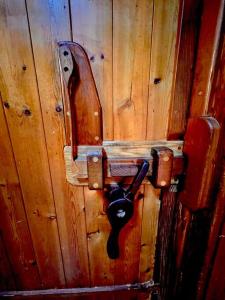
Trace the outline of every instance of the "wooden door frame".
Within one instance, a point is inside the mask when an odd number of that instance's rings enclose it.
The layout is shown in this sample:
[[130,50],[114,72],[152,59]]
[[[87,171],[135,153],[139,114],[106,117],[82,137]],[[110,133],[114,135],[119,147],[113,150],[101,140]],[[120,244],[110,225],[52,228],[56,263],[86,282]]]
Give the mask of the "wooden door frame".
[[[197,117],[205,115],[214,116],[219,122],[222,129],[220,133],[220,142],[216,157],[216,170],[213,191],[209,198],[211,204],[209,209],[200,209],[194,212],[181,204],[179,200],[179,195],[175,196],[174,191],[167,190],[161,195],[162,202],[159,220],[156,257],[156,264],[154,280],[160,283],[161,289],[161,300],[171,299],[204,300],[207,284],[210,274],[210,263],[213,259],[216,247],[214,242],[221,226],[224,213],[218,213],[224,206],[221,196],[222,187],[218,189],[220,178],[223,174],[220,161],[222,156],[222,137],[224,137],[224,118],[220,117],[223,103],[221,99],[212,105],[213,97],[221,98],[224,93],[216,83],[220,73],[220,67],[224,62],[221,57],[223,53],[224,33],[224,1],[205,1],[185,1],[184,6],[182,29],[174,95],[176,100],[184,103],[178,114],[181,126],[177,127],[172,124],[177,120],[172,117],[168,133],[169,138],[178,138],[183,136],[187,121],[186,109],[189,105],[188,117]],[[186,68],[194,65],[192,72]],[[180,82],[187,76],[186,84]],[[186,49],[187,45],[190,51],[187,56]],[[171,114],[175,114],[172,106]],[[191,45],[186,44],[191,41]],[[182,97],[186,97],[183,102]]]

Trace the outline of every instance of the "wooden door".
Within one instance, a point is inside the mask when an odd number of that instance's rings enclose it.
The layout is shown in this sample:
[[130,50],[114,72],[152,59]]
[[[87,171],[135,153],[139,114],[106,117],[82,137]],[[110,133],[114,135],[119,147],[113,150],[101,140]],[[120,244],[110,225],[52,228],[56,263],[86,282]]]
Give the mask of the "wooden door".
[[[63,151],[65,144],[65,128],[62,96],[58,60],[57,41],[76,41],[87,51],[103,110],[103,140],[135,141],[140,140],[158,140],[182,138],[185,130],[193,75],[193,67],[195,59],[196,33],[200,27],[196,21],[200,15],[198,1],[160,0],[60,0],[56,1],[22,0],[2,0],[0,4],[0,38],[2,42],[0,49],[0,88],[1,92],[0,121],[0,158],[1,162],[0,177],[0,288],[11,290],[29,290],[57,288],[89,287],[144,282],[153,278],[156,242],[160,204],[160,190],[155,189],[150,185],[141,186],[133,217],[122,233],[121,257],[113,261],[108,258],[106,248],[110,227],[105,211],[105,200],[102,192],[91,191],[87,188],[72,186],[66,181],[65,166]],[[126,299],[136,299],[141,296],[128,295]]]

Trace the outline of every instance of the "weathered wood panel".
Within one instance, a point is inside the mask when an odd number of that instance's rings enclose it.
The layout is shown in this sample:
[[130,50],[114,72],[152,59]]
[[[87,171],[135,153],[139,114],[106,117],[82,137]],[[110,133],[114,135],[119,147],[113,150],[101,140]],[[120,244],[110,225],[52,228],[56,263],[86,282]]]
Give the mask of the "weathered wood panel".
[[28,226],[26,214],[24,207],[23,198],[16,167],[8,130],[2,106],[0,103],[0,137],[1,143],[0,160],[1,164],[0,173],[0,229],[2,234],[2,238],[7,252],[7,257],[8,257],[15,274],[16,284],[17,288],[24,289],[30,289],[41,288],[41,283],[37,266],[35,254],[33,248],[33,244]]
[[[103,110],[103,125],[104,123],[103,133],[104,139],[113,139],[112,99],[112,1],[101,1],[73,0],[71,3],[71,13],[72,25],[73,41],[80,43],[87,52],[91,65],[101,103]],[[84,188],[87,235],[87,240],[89,259],[89,268],[91,285],[108,284],[113,284],[113,270],[110,268],[112,263],[108,257],[106,250],[107,239],[110,231],[110,226],[105,213],[103,192],[89,191],[88,188]]]
[[103,135],[105,140],[113,140],[113,121],[112,98],[112,31],[113,33],[112,24],[112,0],[95,0],[91,1],[85,0],[71,0],[71,15],[73,40],[82,45],[88,54],[98,91],[103,111]]
[[52,183],[53,193],[55,202],[62,252],[66,281],[68,287],[81,286],[89,286],[88,257],[86,239],[86,235],[84,205],[83,192],[82,188],[76,188],[66,182],[65,171],[65,164],[63,158],[63,148],[65,144],[65,134],[63,108],[58,61],[58,51],[57,42],[71,39],[69,8],[68,1],[64,0],[56,1],[41,1],[27,1],[27,8],[36,70],[42,114],[46,138],[47,152],[49,160]]
[[149,71],[150,69],[150,59],[153,11],[153,1],[135,1],[123,0],[123,1],[113,1],[113,101],[114,123],[114,138],[117,140],[144,140],[146,136],[147,116]]
[[200,27],[201,5],[201,0],[185,0],[184,3],[182,25],[180,37],[179,54],[178,53],[177,70],[175,76],[173,98],[171,102],[169,123],[168,128],[168,139],[176,139],[183,138],[184,133],[186,124],[188,108],[190,100],[194,71],[197,48],[199,28]]
[[1,72],[0,85],[3,101],[8,102],[9,108],[5,108],[5,113],[8,125],[24,200],[38,265],[44,287],[60,286],[64,286],[65,282],[57,224],[54,202],[52,191],[52,187],[44,133],[35,73],[32,50],[30,40],[26,8],[24,1],[10,1],[1,1],[0,20],[0,38],[4,43],[4,47],[0,47],[0,58]]
[[216,1],[204,0],[203,3],[203,10],[201,18],[201,26],[200,30],[198,46],[197,59],[195,70],[193,86],[191,99],[190,116],[199,116],[207,114],[208,108],[209,97],[210,97],[213,75],[217,54],[219,43],[219,39],[220,35],[224,9],[224,0],[214,0]]
[[[106,247],[110,226],[105,213],[106,200],[102,193],[74,187],[66,182],[63,152],[65,137],[63,105],[58,67],[57,44],[59,40],[73,40],[81,44],[88,53],[103,110],[104,140],[137,140],[166,138],[169,108],[171,107],[173,82],[176,60],[177,33],[180,15],[180,1],[155,1],[139,0],[135,1],[99,0],[19,1],[4,0],[0,7],[0,38],[6,45],[0,49],[0,86],[4,102],[8,103],[4,109],[14,152],[18,171],[18,178],[16,182],[21,187],[22,195],[20,201],[24,200],[24,207],[31,233],[37,265],[34,269],[38,268],[43,287],[82,286],[133,282],[149,280],[153,273],[155,244],[159,208],[158,191],[149,186],[141,187],[135,203],[135,214],[121,234],[121,258],[113,262],[107,257]],[[3,231],[8,232],[5,226]]]
[[149,95],[147,129],[147,139],[153,139],[157,140],[166,138],[167,134],[169,114],[169,110],[172,97],[172,93],[174,73],[176,69],[176,47],[179,34],[178,24],[180,16],[180,1],[176,0],[169,1],[163,0],[154,1],[154,9],[153,26],[152,39],[151,62],[149,88]]
[[141,247],[140,258],[140,270],[139,268],[140,276],[140,281],[143,282],[153,278],[153,274],[155,258],[156,242],[155,244],[156,239],[158,224],[158,217],[160,206],[160,202],[159,198],[160,190],[155,189],[150,185],[146,185],[144,189],[144,195],[145,193],[144,200],[143,208],[142,225]]

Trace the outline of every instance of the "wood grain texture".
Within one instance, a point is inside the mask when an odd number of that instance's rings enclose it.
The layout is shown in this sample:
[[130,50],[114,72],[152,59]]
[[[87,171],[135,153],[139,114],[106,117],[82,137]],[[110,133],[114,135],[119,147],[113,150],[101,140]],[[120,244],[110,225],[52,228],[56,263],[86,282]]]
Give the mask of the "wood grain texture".
[[[221,293],[222,295],[221,286],[224,286],[223,276],[223,272],[217,273],[216,267],[219,265],[219,269],[221,269],[221,265],[219,262],[220,258],[220,252],[223,247],[222,235],[223,228],[225,209],[225,203],[224,199],[225,195],[225,164],[224,159],[225,141],[224,136],[225,138],[225,90],[224,86],[225,78],[225,72],[224,68],[225,62],[225,25],[223,22],[219,51],[215,71],[215,75],[213,81],[212,89],[209,102],[209,113],[218,120],[221,127],[220,139],[216,161],[218,162],[218,168],[216,169],[215,180],[215,187],[213,191],[212,201],[214,204],[214,208],[207,246],[205,257],[198,284],[198,300],[202,299],[207,294],[209,299]],[[209,293],[206,291],[209,285]]]
[[166,138],[168,124],[170,104],[172,100],[172,94],[173,78],[176,67],[176,54],[177,34],[179,30],[178,26],[181,15],[179,13],[180,5],[180,1],[176,0],[168,1],[164,0],[154,1],[154,7],[153,28],[152,35],[151,58],[151,63],[149,87],[148,115],[147,130],[147,139],[162,139]]
[[[66,146],[64,149],[64,155],[66,167],[66,175],[68,182],[74,185],[87,185],[88,180],[87,157],[88,152],[103,151],[104,153],[104,174],[105,184],[116,183],[119,176],[122,179],[127,176],[135,176],[137,172],[137,169],[140,164],[141,160],[146,159],[150,164],[148,172],[148,175],[152,175],[152,166],[153,158],[150,151],[155,147],[167,147],[172,150],[175,158],[173,162],[172,173],[172,179],[183,172],[183,160],[182,153],[183,141],[159,141],[155,142],[147,141],[125,142],[112,141],[110,142],[103,142],[103,148],[94,146],[78,146],[78,155],[76,160],[74,161],[71,155],[71,146]],[[112,178],[112,176],[117,176],[117,178]]]
[[17,171],[13,152],[8,130],[2,107],[0,104],[0,121],[1,125],[0,130],[0,139],[1,143],[0,158],[1,163],[0,174],[0,228],[2,237],[9,260],[15,274],[16,286],[20,289],[32,289],[41,288],[41,283],[32,241],[25,211],[24,206],[22,193]]
[[[64,90],[69,89],[65,94],[70,97],[65,97],[65,101],[69,101],[69,104],[64,105],[70,107],[69,115],[70,114],[72,146],[73,148],[73,157],[76,158],[77,152],[77,145],[102,145],[102,114],[101,107],[89,61],[86,51],[79,44],[70,42],[63,42],[59,44],[60,61],[62,73],[66,75],[64,82],[65,83]],[[63,56],[71,56],[72,56],[69,62],[63,63]],[[67,80],[67,72],[72,73]],[[66,46],[68,50],[64,50]],[[73,63],[71,66],[71,59]]]
[[216,299],[216,295],[222,295],[222,291],[220,286],[224,286],[224,279],[221,270],[221,264],[224,262],[221,258],[221,251],[224,251],[224,246],[223,237],[224,227],[225,205],[225,164],[223,160],[223,165],[221,177],[217,195],[215,200],[215,210],[214,210],[211,224],[210,229],[204,261],[200,275],[198,283],[197,299],[199,300],[204,298],[205,294],[207,299]]
[[157,231],[158,227],[158,217],[160,206],[160,202],[159,197],[160,191],[159,189],[155,189],[150,185],[146,185],[144,188],[145,197],[143,206],[142,227],[141,243],[140,262],[139,273],[140,271],[140,281],[143,282],[153,277],[153,273],[155,260],[156,240]]
[[174,154],[172,150],[166,147],[159,147],[157,148],[153,148],[151,152],[153,157],[153,162],[152,171],[151,182],[153,183],[154,187],[161,188],[170,186],[172,177],[173,164],[174,158]]
[[113,99],[114,121],[114,138],[118,140],[144,140],[146,135],[147,117],[148,91],[149,78],[150,58],[152,23],[153,5],[153,1],[135,1],[123,0],[123,1],[113,1]]
[[105,140],[109,140],[113,139],[113,122],[112,99],[112,0],[96,0],[92,1],[84,0],[71,0],[71,14],[73,37],[73,41],[79,43],[87,52],[91,65],[99,96],[103,111],[103,136]]
[[211,203],[210,198],[214,182],[215,166],[216,153],[217,151],[220,133],[220,126],[216,119],[211,117],[201,117],[199,118],[191,118],[188,123],[187,130],[185,135],[184,152],[187,162],[186,174],[183,188],[179,196],[179,199],[184,206],[193,211],[200,209],[209,208]]
[[[62,98],[58,61],[58,49],[57,42],[70,39],[69,3],[64,0],[58,1],[28,1],[27,6],[36,71],[44,126],[46,137],[48,158],[49,158],[51,176],[58,223],[59,233],[67,287],[82,286],[89,286],[89,281],[88,260],[87,245],[85,235],[86,235],[84,205],[83,193],[82,189],[77,189],[66,182],[64,159],[63,158],[63,148],[65,144],[65,134]],[[60,108],[58,112],[56,108]]]
[[207,0],[203,2],[203,11],[201,19],[201,25],[199,37],[197,59],[195,70],[190,111],[191,117],[205,115],[208,109],[208,103],[212,84],[213,74],[218,49],[220,32],[222,23],[224,7],[224,0],[219,0],[213,1]]
[[177,70],[175,76],[173,98],[171,99],[170,114],[167,137],[170,139],[175,139],[182,138],[184,134],[186,124],[188,108],[190,102],[191,92],[193,82],[195,62],[197,47],[199,29],[200,25],[201,15],[201,1],[191,0],[185,0],[184,3],[182,23],[180,38],[178,58],[177,65]]
[[171,186],[163,191],[162,199],[162,203],[160,208],[159,219],[157,240],[156,253],[156,266],[154,270],[154,277],[155,282],[160,282],[161,289],[160,290],[160,295],[162,299],[174,299],[170,295],[170,290],[174,283],[173,281],[174,279],[171,275],[171,270],[173,267],[173,263],[172,265],[174,254],[174,237],[173,233],[174,225],[174,217],[176,209],[176,200],[177,188],[175,185],[171,185]]
[[5,113],[8,125],[24,200],[38,265],[40,273],[42,279],[43,287],[64,286],[65,282],[55,209],[52,191],[52,187],[47,153],[38,93],[31,46],[25,3],[21,1],[2,1],[0,13],[0,37],[4,42],[5,46],[0,48],[0,54],[1,76],[0,83],[3,101],[9,102],[9,109],[5,109]]
[[109,258],[107,254],[106,248],[106,244],[110,230],[110,225],[106,213],[106,199],[104,199],[104,192],[100,191],[92,191],[87,188],[84,188],[85,198],[86,221],[87,227],[87,239],[89,256],[90,272],[90,278],[92,286],[101,285],[108,285],[113,284],[113,276],[112,263]]
[[88,181],[89,189],[103,189],[103,175],[104,177],[103,170],[103,156],[102,151],[94,152],[88,152],[87,157],[87,161],[88,177]]
[[[113,12],[113,80],[114,126],[114,138],[121,140],[142,140],[146,138],[147,131],[147,139],[152,138],[149,132],[153,132],[153,128],[149,126],[150,122],[157,122],[160,118],[160,125],[164,122],[165,114],[158,114],[154,121],[152,120],[152,116],[148,115],[147,108],[152,109],[151,96],[149,90],[149,73],[153,72],[150,68],[150,59],[153,55],[151,51],[152,31],[152,22],[158,22],[162,27],[165,20],[160,19],[159,8],[158,15],[153,17],[153,2],[138,1],[134,2],[126,1],[114,1]],[[151,258],[145,262],[144,256],[145,250],[155,252],[151,243],[151,250],[148,246],[155,235],[154,227],[149,233],[148,222],[141,212],[140,219],[145,218],[142,229],[141,240],[134,242],[137,246],[133,248],[132,256],[136,260],[136,255],[140,255],[140,241],[146,241],[146,247],[142,247],[141,261],[139,261],[141,273],[139,278],[149,278],[152,273]],[[145,212],[149,212],[152,208],[151,197],[150,190],[146,189],[144,203],[142,204],[141,199],[137,205],[144,205]],[[134,229],[137,235],[140,234],[140,224],[136,223]],[[154,138],[159,139],[163,138],[157,132]],[[127,270],[136,270],[135,263],[132,268],[127,267]],[[120,274],[119,270],[124,270],[121,266],[116,273]],[[159,44],[164,42],[165,34]],[[156,58],[152,59],[153,63],[157,63]],[[135,274],[131,274],[135,280]],[[168,104],[167,99],[163,102]],[[160,46],[160,50],[165,48]],[[152,218],[157,218],[157,214]],[[167,24],[166,26],[171,28],[168,31],[172,28]],[[158,106],[158,98],[156,101]],[[157,0],[156,5],[159,5]],[[130,267],[133,264],[129,263]]]
[[[112,1],[86,1],[75,0],[71,2],[71,15],[72,21],[73,41],[77,42],[83,46],[87,53],[90,61],[99,96],[103,110],[103,135],[104,139],[113,139],[112,108]],[[113,273],[111,269],[111,263],[107,255],[106,246],[108,235],[110,231],[110,226],[105,214],[103,205],[104,199],[101,192],[89,191],[86,187],[84,191],[87,234],[86,236],[88,247],[89,262],[90,282],[92,286],[98,284],[113,284]]]
[[[63,153],[63,147],[66,143],[64,123],[62,94],[60,88],[56,49],[58,40],[73,40],[81,44],[88,53],[103,111],[104,140],[120,139],[129,141],[166,137],[168,110],[172,85],[172,71],[176,55],[174,50],[177,32],[177,23],[178,1],[155,1],[155,13],[153,17],[153,1],[142,0],[132,1],[91,0],[26,1],[4,0],[0,6],[1,27],[0,36],[5,45],[0,51],[1,72],[0,77],[3,102],[8,102],[9,108],[5,107],[5,112],[8,124],[19,177],[37,262],[44,288],[66,286],[70,287],[133,282],[151,279],[154,262],[154,249],[159,206],[158,193],[149,186],[140,189],[139,195],[135,201],[135,215],[124,231],[121,239],[122,259],[114,262],[109,260],[106,250],[106,244],[110,230],[110,226],[105,213],[105,199],[101,193],[71,186],[66,181]],[[149,83],[154,76],[162,76],[153,73],[159,67],[166,75],[166,83],[159,89],[160,101],[157,95],[158,90],[154,91],[154,101],[149,94]],[[137,295],[123,295],[123,299],[142,299]],[[152,109],[152,100],[155,106],[154,121],[147,108]],[[110,299],[122,299],[121,295],[110,295]],[[134,144],[135,151],[140,147]],[[153,121],[154,127],[149,126]],[[154,38],[152,35],[153,23]],[[155,132],[154,125],[158,128]]]

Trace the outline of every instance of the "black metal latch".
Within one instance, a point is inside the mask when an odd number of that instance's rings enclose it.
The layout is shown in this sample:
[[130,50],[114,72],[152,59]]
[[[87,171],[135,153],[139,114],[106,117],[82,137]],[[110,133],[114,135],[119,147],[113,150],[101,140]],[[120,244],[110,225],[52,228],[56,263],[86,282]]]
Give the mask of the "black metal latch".
[[149,163],[144,160],[139,170],[132,183],[127,190],[119,186],[113,189],[108,193],[108,197],[109,203],[107,210],[107,214],[112,228],[108,241],[107,246],[107,251],[110,258],[114,259],[119,257],[119,246],[118,242],[119,234],[121,230],[124,226],[131,218],[133,214],[133,203],[135,195],[146,175],[148,171],[149,167]]

